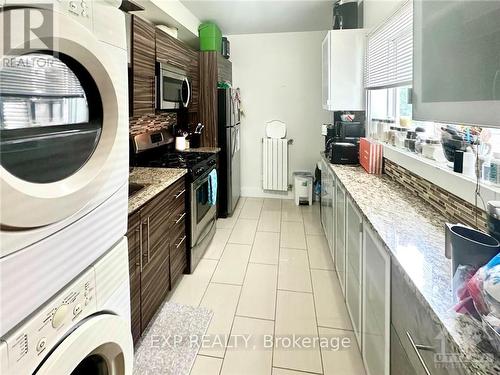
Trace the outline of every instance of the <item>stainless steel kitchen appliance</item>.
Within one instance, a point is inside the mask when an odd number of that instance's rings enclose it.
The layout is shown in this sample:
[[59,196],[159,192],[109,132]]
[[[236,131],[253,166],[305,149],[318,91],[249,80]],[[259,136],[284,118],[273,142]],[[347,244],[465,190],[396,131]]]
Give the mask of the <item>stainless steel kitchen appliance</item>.
[[157,63],[157,108],[162,110],[171,109],[187,108],[189,104],[191,96],[191,92],[190,83],[185,72],[171,65],[163,63]]
[[231,216],[239,199],[241,190],[240,175],[240,114],[238,108],[234,105],[232,88],[218,88],[218,145],[221,149],[219,164],[220,162],[218,197],[219,201],[218,208],[218,213],[219,217],[224,217]]
[[188,259],[188,272],[192,273],[203,256],[216,231],[216,205],[211,205],[208,198],[209,190],[209,173],[216,168],[217,163],[216,154],[199,152],[179,152],[174,149],[174,137],[164,130],[138,134],[132,140],[133,154],[130,165],[157,168],[178,168],[187,169],[186,182],[187,199],[186,206],[187,220],[186,225],[189,248]]

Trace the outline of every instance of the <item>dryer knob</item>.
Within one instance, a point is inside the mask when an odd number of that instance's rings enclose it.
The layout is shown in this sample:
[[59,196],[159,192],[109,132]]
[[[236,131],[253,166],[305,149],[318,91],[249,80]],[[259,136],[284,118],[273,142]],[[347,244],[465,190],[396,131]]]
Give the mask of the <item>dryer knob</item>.
[[68,312],[68,306],[66,305],[62,305],[57,308],[57,309],[53,316],[52,321],[52,326],[57,329],[58,328],[63,324],[65,319]]

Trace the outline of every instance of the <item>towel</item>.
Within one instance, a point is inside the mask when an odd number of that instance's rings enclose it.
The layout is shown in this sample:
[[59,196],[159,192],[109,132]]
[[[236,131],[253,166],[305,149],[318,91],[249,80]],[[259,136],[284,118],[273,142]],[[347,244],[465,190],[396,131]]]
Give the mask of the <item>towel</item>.
[[217,173],[216,169],[213,169],[210,173],[208,177],[208,202],[210,206],[214,206],[216,204],[217,198]]

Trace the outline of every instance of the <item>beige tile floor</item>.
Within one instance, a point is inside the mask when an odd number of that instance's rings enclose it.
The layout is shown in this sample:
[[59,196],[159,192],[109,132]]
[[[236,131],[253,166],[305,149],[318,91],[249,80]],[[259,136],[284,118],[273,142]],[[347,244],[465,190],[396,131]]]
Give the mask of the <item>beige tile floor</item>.
[[[365,375],[362,362],[349,319],[321,225],[318,205],[297,207],[292,200],[241,198],[232,218],[218,220],[216,234],[204,257],[192,275],[184,275],[170,297],[170,301],[209,308],[214,314],[207,332],[209,345],[204,345],[198,354],[190,375],[289,375],[312,374],[337,375]],[[298,346],[289,346],[294,338],[301,340]],[[343,348],[336,345],[343,340],[345,344]]]

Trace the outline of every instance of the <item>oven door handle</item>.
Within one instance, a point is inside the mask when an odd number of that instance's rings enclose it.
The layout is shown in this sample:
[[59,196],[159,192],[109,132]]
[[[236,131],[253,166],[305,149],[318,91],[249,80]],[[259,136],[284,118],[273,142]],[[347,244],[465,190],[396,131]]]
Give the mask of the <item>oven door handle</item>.
[[183,78],[185,79],[183,80],[186,85],[187,89],[187,96],[186,100],[183,100],[182,103],[184,108],[187,108],[189,104],[191,95],[191,91],[190,84],[187,78]]
[[210,228],[203,234],[204,235],[199,237],[196,243],[193,247],[197,246],[202,242],[203,242],[208,235],[212,230],[216,223],[216,220],[214,216],[213,219],[207,224],[203,230],[204,232],[207,227]]
[[202,177],[199,178],[194,181],[192,185],[193,185],[193,189],[195,190],[197,189],[206,182],[208,181],[209,174],[210,174],[212,170],[216,169],[215,166],[213,166],[207,170]]

